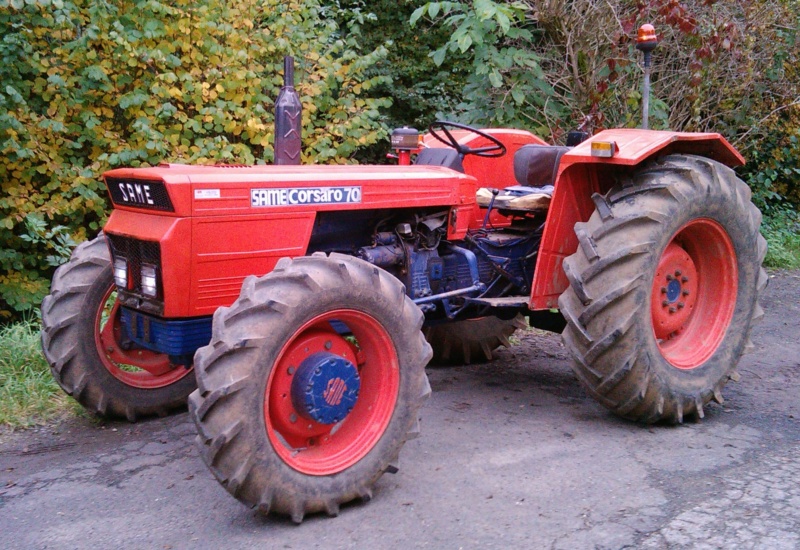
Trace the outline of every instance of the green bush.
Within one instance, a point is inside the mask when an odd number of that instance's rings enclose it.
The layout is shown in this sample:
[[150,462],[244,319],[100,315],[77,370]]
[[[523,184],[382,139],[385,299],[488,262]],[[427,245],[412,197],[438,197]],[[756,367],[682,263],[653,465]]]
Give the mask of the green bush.
[[271,162],[273,137],[272,105],[282,83],[282,56],[295,55],[298,63],[297,87],[303,104],[303,162],[348,162],[358,149],[383,139],[387,133],[378,113],[391,102],[368,94],[371,88],[387,82],[384,76],[366,73],[388,52],[382,46],[367,52],[359,50],[358,34],[341,32],[317,0],[233,0],[123,1],[111,3],[88,0],[11,0],[0,7],[0,220],[0,315],[9,317],[36,306],[47,291],[53,266],[66,258],[72,245],[98,232],[109,209],[100,173],[112,167],[150,165],[163,161],[195,163],[232,162]]
[[[421,2],[417,0],[323,0],[339,27],[360,36],[359,43],[365,52],[384,47],[388,54],[369,69],[368,75],[389,77],[367,92],[372,98],[391,97],[391,105],[381,109],[382,119],[390,129],[406,126],[424,130],[437,118],[445,118],[456,109],[461,97],[461,91],[469,70],[468,57],[460,54],[450,54],[438,66],[428,54],[447,42],[451,30],[443,27],[427,28],[412,27],[408,24],[409,18]],[[388,143],[384,141],[360,150],[355,157],[361,162],[386,163]]]
[[787,206],[800,212],[800,41],[800,7],[796,7],[795,27],[780,27],[775,33],[769,51],[771,62],[764,64],[763,75],[769,85],[762,85],[755,91],[753,100],[746,105],[755,112],[750,116],[754,121],[746,131],[737,138],[734,144],[743,146],[748,157],[748,162],[742,173],[753,189],[758,206],[770,216],[774,210],[785,210]]
[[764,264],[768,267],[796,269],[800,268],[800,215],[795,210],[784,208],[773,208],[764,219],[761,230],[768,243],[768,251]]
[[798,99],[800,86],[795,73],[799,54],[795,39],[800,21],[799,3],[782,0],[683,3],[672,0],[610,0],[606,2],[533,0],[504,1],[472,0],[461,2],[429,2],[416,9],[410,22],[422,28],[446,28],[452,31],[447,42],[429,55],[438,63],[453,54],[466,55],[471,68],[462,92],[463,100],[456,113],[462,120],[479,124],[500,124],[528,128],[547,139],[558,141],[579,122],[588,118],[594,129],[640,125],[641,83],[640,53],[635,50],[636,31],[644,22],[655,25],[660,43],[653,56],[651,119],[653,127],[693,131],[722,131],[730,140],[739,137],[779,104]]
[[[408,22],[411,15],[420,4],[420,0],[338,0],[339,7],[338,15],[359,12],[358,29],[362,36],[361,43],[368,50],[385,46],[388,52],[386,57],[378,61],[370,71],[374,74],[388,75],[392,80],[378,86],[376,91],[392,97],[392,105],[383,111],[390,127],[406,125],[424,129],[437,115],[452,112],[460,100],[461,89],[469,72],[468,57],[455,52],[437,63],[427,54],[446,43],[450,35],[450,28],[413,28]],[[349,11],[340,8],[349,7]]]
[[780,210],[789,205],[795,208],[800,207],[800,145],[800,129],[783,120],[771,125],[774,133],[766,133],[749,152],[749,161],[743,171],[744,176],[753,190],[756,203],[764,213],[770,214],[775,210]]

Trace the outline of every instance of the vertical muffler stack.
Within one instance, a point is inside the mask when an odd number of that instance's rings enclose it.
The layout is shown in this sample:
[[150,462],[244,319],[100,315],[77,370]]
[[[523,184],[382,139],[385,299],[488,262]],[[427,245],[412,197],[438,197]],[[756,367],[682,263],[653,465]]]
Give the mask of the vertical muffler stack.
[[284,84],[280,91],[275,108],[275,132],[274,165],[299,165],[301,161],[301,140],[302,106],[298,95],[294,87],[294,59],[287,55],[284,59]]

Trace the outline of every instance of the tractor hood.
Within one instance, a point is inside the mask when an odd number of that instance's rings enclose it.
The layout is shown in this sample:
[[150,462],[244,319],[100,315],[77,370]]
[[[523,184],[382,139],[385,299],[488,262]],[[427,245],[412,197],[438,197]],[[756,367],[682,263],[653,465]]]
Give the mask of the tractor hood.
[[436,206],[457,206],[475,203],[476,178],[446,168],[431,166],[318,165],[282,166],[269,165],[255,166],[194,166],[178,164],[163,164],[152,168],[122,168],[106,172],[103,176],[116,209],[146,211],[169,216],[190,217],[256,213],[274,209],[289,212]]

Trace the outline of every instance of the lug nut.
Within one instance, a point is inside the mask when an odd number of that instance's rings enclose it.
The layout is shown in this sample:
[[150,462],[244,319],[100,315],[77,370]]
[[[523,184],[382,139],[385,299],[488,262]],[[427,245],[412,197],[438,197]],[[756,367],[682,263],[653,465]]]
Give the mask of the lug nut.
[[293,375],[295,371],[295,368],[292,366],[290,366],[287,370],[288,375]]
[[676,308],[673,306],[674,307],[670,307],[669,310],[670,313],[674,313],[676,312]]
[[666,294],[667,292],[667,288],[662,286],[660,290],[662,294]]
[[681,309],[685,307],[685,304],[682,302],[678,302],[677,306],[680,310]]
[[682,293],[684,296],[688,296],[690,293],[691,292],[687,289],[684,289],[682,292]]
[[667,274],[666,277],[667,281],[671,281],[675,278],[670,274]]
[[682,278],[681,276],[681,280],[684,284],[685,283],[689,281],[689,278],[685,276],[683,276]]
[[680,277],[682,273],[680,270],[676,270],[675,273],[675,277]]
[[291,423],[295,423],[297,420],[297,415],[293,413],[291,413],[289,419]]
[[662,303],[662,306],[665,307],[669,306],[669,302],[666,300],[665,299]]

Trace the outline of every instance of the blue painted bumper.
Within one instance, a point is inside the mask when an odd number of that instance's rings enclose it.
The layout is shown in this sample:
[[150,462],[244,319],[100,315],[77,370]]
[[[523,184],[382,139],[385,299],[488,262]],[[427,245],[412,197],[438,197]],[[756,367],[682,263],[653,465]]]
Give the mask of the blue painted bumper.
[[168,320],[122,307],[120,311],[120,321],[127,337],[138,345],[149,350],[173,356],[192,356],[197,349],[208,344],[211,338],[212,316],[190,319]]

